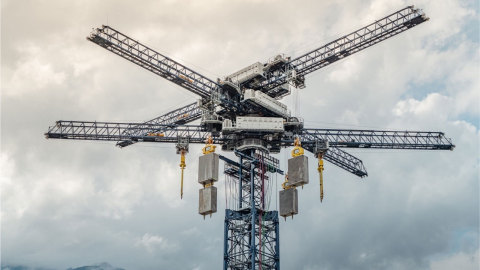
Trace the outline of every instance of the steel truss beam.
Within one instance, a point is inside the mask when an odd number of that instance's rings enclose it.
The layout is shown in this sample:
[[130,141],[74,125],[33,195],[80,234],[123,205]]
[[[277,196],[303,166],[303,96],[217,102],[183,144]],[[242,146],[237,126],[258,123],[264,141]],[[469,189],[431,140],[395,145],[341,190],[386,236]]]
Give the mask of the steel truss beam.
[[331,147],[364,148],[397,149],[435,150],[451,150],[455,147],[449,139],[445,137],[443,132],[406,131],[392,131],[370,130],[325,129],[304,129],[300,136],[302,143],[311,144],[318,140],[324,140],[328,141]]
[[394,36],[428,20],[428,19],[422,11],[411,6],[400,10],[342,37],[339,38],[316,49],[291,60],[286,66],[287,68],[286,72],[280,76],[267,75],[268,80],[257,88],[270,94],[275,94],[268,91],[287,82],[288,78],[287,73],[288,69],[296,71],[296,76],[302,77],[312,72],[329,65],[337,61]]
[[[192,138],[192,143],[204,143],[204,139],[209,135],[209,132],[203,130],[201,126],[195,125],[186,125],[176,126],[159,124],[135,123],[98,122],[86,121],[57,121],[55,125],[51,127],[45,135],[49,138],[95,140],[124,141],[124,140],[162,142],[172,142],[172,138],[184,137],[188,137]],[[336,129],[303,129],[299,135],[305,148],[312,148],[315,143],[320,140],[329,142],[330,147],[338,148],[342,147],[351,148],[402,149],[433,150],[451,150],[455,147],[449,139],[445,137],[443,132],[405,131],[357,130]],[[293,141],[286,139],[282,141],[282,146],[287,147],[293,145]],[[148,134],[148,132],[165,130],[162,134],[158,134],[154,136]],[[218,137],[214,138],[215,143],[222,143],[225,139]]]
[[100,28],[96,28],[87,39],[135,64],[148,70],[204,98],[209,98],[211,92],[215,89],[219,88],[218,84],[204,76],[181,64],[163,55],[131,38],[108,26],[104,25]]
[[[356,157],[338,148],[332,147],[324,154],[323,158],[333,164],[351,173],[360,177],[369,176],[364,166],[362,161]],[[311,149],[306,148],[307,150],[312,151]]]
[[[167,113],[163,115],[138,125],[138,127],[131,129],[125,130],[124,134],[128,136],[144,136],[148,133],[162,133],[168,129],[180,125],[191,122],[200,118],[201,116],[201,111],[196,102],[185,106]],[[121,147],[123,148],[136,142],[129,140],[117,142],[117,146]],[[148,128],[153,127],[150,125],[162,125],[167,126],[159,129],[148,130]]]
[[[129,123],[96,122],[74,121],[57,121],[55,125],[49,128],[48,132],[45,134],[46,138],[61,139],[88,140],[114,141],[155,142],[161,142],[174,143],[178,141],[178,138],[189,138],[189,143],[197,143],[204,144],[206,138],[211,134],[203,130],[200,126],[190,125],[185,125],[174,127],[168,125]],[[160,134],[147,135],[153,130],[165,130]],[[214,143],[222,143],[219,139],[214,137]],[[128,135],[130,133],[138,132],[142,135]]]
[[[368,175],[362,161],[350,154],[340,149],[341,148],[386,149],[444,150],[452,150],[454,146],[450,139],[446,138],[442,132],[400,131],[360,130],[331,129],[303,129],[300,135],[303,147],[307,150],[313,152],[316,141],[329,141],[330,148],[324,155],[325,160],[358,176],[363,177]],[[150,142],[177,143],[179,138],[188,138],[190,143],[203,144],[210,133],[197,125],[178,125],[179,118],[165,117],[162,121],[166,123],[171,120],[171,124],[158,124],[154,122],[162,122],[158,117],[146,123],[121,123],[74,121],[59,121],[45,133],[46,138],[63,139],[88,140],[116,141],[121,143]],[[283,147],[293,146],[293,141],[285,139],[281,142]],[[227,139],[213,136],[214,142],[218,144],[224,143]],[[180,115],[182,111],[174,111],[171,115]],[[192,103],[193,113],[198,113]]]

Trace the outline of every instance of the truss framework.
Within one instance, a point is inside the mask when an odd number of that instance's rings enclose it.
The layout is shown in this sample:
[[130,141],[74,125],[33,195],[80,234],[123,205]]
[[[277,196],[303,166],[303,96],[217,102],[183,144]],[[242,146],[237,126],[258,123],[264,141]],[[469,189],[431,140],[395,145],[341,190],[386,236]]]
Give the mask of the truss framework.
[[224,229],[224,269],[255,269],[276,270],[280,269],[279,228],[278,211],[268,211],[268,207],[265,201],[265,184],[274,180],[267,178],[266,172],[280,173],[278,160],[265,153],[253,150],[243,152],[235,151],[241,161],[237,162],[227,159],[223,159],[226,163],[225,175],[229,175],[235,179],[235,183],[238,187],[236,196],[238,205],[237,210],[226,209]]
[[428,20],[428,18],[421,10],[415,9],[412,5],[389,15],[349,34],[339,38],[320,47],[296,58],[292,59],[286,67],[286,71],[282,73],[271,73],[267,75],[268,79],[256,88],[266,92],[276,97],[274,90],[275,88],[288,82],[288,71],[295,71],[295,76],[302,78],[306,75],[312,72],[327,66],[335,62],[360,51],[403,32],[415,26]]
[[212,91],[219,86],[213,81],[185,66],[171,59],[108,26],[104,25],[100,28],[95,29],[87,39],[133,63],[146,69],[204,98],[209,98]]
[[[139,124],[131,129],[126,129],[123,134],[127,136],[144,136],[150,133],[160,133],[165,132],[168,128],[177,126],[197,120],[201,117],[201,110],[198,106],[197,102],[194,102],[183,107],[176,109],[154,119]],[[117,142],[117,146],[121,147],[123,148],[136,142],[134,141],[128,140]],[[149,125],[161,125],[162,127],[158,129],[151,129]]]
[[320,139],[328,141],[335,147],[360,148],[404,149],[439,150],[451,150],[453,145],[450,139],[446,138],[443,132],[408,131],[394,131],[372,130],[357,130],[335,129],[304,129],[301,136],[303,141],[308,143],[316,139]]
[[[330,149],[324,155],[325,160],[349,172],[361,177],[368,176],[367,172],[361,160],[339,148],[388,149],[433,150],[453,150],[454,146],[450,139],[446,138],[443,132],[402,131],[360,130],[331,129],[303,129],[299,135],[305,149],[313,153],[316,141],[329,141]],[[161,124],[149,123],[127,123],[105,122],[71,121],[57,121],[56,125],[52,126],[45,135],[47,138],[58,139],[95,140],[125,142],[141,142],[174,143],[178,142],[179,138],[188,138],[189,143],[204,144],[205,139],[212,134],[201,126],[195,125]],[[281,141],[281,146],[286,147],[293,146],[293,140],[285,135]],[[226,143],[229,139],[221,136],[213,136],[214,142],[220,144]]]

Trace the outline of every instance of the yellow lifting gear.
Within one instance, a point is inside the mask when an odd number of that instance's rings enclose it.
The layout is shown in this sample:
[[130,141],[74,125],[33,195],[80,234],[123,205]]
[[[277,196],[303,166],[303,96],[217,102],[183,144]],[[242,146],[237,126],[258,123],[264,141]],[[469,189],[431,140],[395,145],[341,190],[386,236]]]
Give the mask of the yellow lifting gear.
[[281,185],[284,190],[292,188],[296,189],[295,188],[295,186],[289,185],[288,184],[288,173],[286,173],[285,177],[285,181],[281,184],[283,185]]
[[206,140],[206,146],[202,148],[202,151],[204,155],[215,152],[216,147],[217,146],[213,145],[213,140],[211,136],[209,136]]
[[301,146],[301,143],[298,137],[296,137],[294,141],[294,147],[291,153],[292,157],[295,157],[300,156],[304,154],[304,150]]
[[209,188],[207,187],[213,186],[213,182],[209,182],[211,183],[204,184],[204,188]]
[[181,161],[179,167],[180,165],[181,171],[181,199],[183,199],[183,184],[184,174],[184,170],[186,166],[185,159],[185,155],[186,151],[185,150],[181,150],[180,155],[181,153]]
[[319,173],[320,181],[320,200],[322,203],[324,195],[323,190],[323,172],[324,168],[323,161],[323,156],[324,155],[320,154],[318,156],[318,167],[317,169]]

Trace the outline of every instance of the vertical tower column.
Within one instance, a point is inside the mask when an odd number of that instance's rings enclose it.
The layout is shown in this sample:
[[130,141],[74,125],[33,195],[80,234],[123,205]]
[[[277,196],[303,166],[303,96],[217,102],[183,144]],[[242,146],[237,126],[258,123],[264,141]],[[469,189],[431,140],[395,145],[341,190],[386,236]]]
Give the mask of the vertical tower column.
[[[226,209],[225,218],[224,237],[224,269],[249,269],[253,270],[258,269],[266,270],[271,269],[280,269],[279,260],[279,232],[278,211],[268,211],[264,196],[266,191],[262,188],[266,181],[272,181],[266,184],[274,185],[273,180],[267,177],[267,173],[283,173],[278,167],[277,162],[271,162],[274,158],[265,153],[259,152],[253,149],[236,153],[239,158],[239,163],[223,159],[228,164],[225,173],[237,182],[235,186],[239,187],[234,196],[239,200],[238,204],[239,209]],[[268,157],[267,162],[259,155]]]
[[[257,250],[255,241],[256,235],[256,231],[255,229],[257,217],[256,213],[257,213],[256,209],[255,200],[255,162],[251,162],[250,167],[250,214],[251,218],[250,227],[250,255],[249,253],[250,261],[250,269],[255,269],[256,257]],[[254,161],[254,150],[250,150],[250,154],[252,158],[252,161]]]

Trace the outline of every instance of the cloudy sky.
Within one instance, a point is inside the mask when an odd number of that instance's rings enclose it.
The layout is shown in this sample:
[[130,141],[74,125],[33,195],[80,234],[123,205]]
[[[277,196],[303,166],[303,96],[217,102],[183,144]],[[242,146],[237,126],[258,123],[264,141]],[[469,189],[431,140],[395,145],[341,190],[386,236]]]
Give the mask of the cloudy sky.
[[[179,199],[179,159],[172,144],[139,144],[121,150],[110,143],[46,140],[42,134],[57,120],[144,121],[194,101],[196,96],[85,40],[92,28],[107,24],[213,79],[233,72],[257,61],[264,61],[279,53],[295,56],[324,44],[412,3],[403,0],[241,1],[57,1],[1,0],[1,264],[61,269],[105,262],[126,269],[221,269],[223,251],[224,183],[219,181],[219,212],[205,220],[197,213],[198,188],[196,173],[200,146],[192,146],[188,155],[184,200]],[[311,183],[299,192],[300,213],[294,219],[280,222],[282,269],[479,269],[479,119],[480,111],[479,10],[478,1],[418,0],[414,4],[425,11],[430,21],[308,76],[305,89],[297,92],[298,107],[290,96],[283,101],[305,120],[305,126],[323,128],[382,129],[443,131],[457,144],[454,152],[357,150],[349,151],[364,161],[370,176],[362,180],[328,163],[325,172],[325,201],[320,205],[315,158],[310,154]],[[289,156],[287,149],[277,156],[284,165]]]

